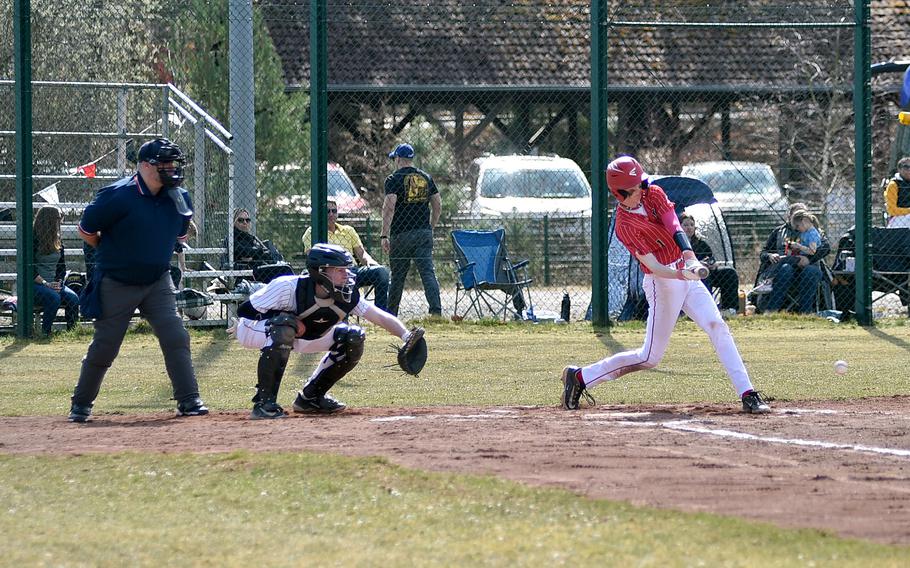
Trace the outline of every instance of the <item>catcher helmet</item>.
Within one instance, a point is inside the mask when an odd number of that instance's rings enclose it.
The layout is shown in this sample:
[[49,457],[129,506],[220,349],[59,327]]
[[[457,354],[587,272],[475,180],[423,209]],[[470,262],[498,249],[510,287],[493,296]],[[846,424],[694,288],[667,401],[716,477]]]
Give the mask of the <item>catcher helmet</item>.
[[648,177],[643,168],[637,160],[630,156],[622,156],[609,163],[606,169],[606,179],[609,190],[620,202],[624,200],[629,196],[627,191],[639,186],[644,189],[647,185],[647,181]]
[[[354,265],[354,260],[350,253],[341,246],[322,243],[318,243],[312,247],[307,255],[306,266],[311,277],[328,290],[333,290],[337,301],[350,302],[355,283],[354,273],[350,270]],[[336,285],[324,271],[329,267],[343,267],[347,269],[348,277],[343,285]]]
[[[166,138],[159,138],[147,142],[141,146],[138,155],[139,162],[146,162],[156,167],[162,186],[167,189],[179,186],[185,180],[183,170],[185,163],[185,157],[180,147]],[[162,166],[169,163],[169,167]]]

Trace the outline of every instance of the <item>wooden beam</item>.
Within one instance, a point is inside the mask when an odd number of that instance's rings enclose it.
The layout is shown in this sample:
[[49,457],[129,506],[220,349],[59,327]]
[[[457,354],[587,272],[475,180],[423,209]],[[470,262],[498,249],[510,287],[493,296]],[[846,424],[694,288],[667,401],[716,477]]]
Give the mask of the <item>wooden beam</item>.
[[523,152],[527,154],[542,138],[547,137],[557,124],[561,121],[568,115],[569,105],[567,104],[553,117],[543,126],[534,133],[528,141]]
[[392,129],[392,133],[396,136],[401,133],[414,118],[424,109],[420,104],[414,104],[408,112]]

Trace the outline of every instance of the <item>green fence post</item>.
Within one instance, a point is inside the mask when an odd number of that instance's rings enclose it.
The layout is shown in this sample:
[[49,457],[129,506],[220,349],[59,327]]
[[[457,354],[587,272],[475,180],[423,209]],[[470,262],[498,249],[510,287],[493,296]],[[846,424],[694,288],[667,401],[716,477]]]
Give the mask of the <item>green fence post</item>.
[[311,215],[313,243],[327,241],[327,214],[326,210],[327,190],[327,131],[328,127],[327,114],[327,53],[326,0],[313,0],[310,4],[310,104],[311,130],[311,198],[312,210]]
[[591,5],[591,161],[592,210],[592,321],[595,326],[609,325],[608,272],[607,252],[608,246],[608,193],[605,186],[605,178],[599,171],[606,165],[608,156],[607,91],[607,55],[608,37],[606,0],[592,0]]
[[855,126],[855,239],[856,255],[855,278],[856,288],[855,309],[857,322],[865,326],[873,324],[871,305],[872,273],[870,232],[871,217],[871,44],[869,24],[870,14],[870,0],[862,0],[855,2],[854,56],[854,76],[853,95]]
[[30,23],[30,0],[14,0],[14,56],[16,131],[16,156],[17,244],[16,265],[17,273],[16,288],[18,296],[16,334],[20,339],[33,336],[33,320],[34,292],[32,272],[34,252],[32,229],[33,206],[32,199],[33,191],[32,104],[31,32]]

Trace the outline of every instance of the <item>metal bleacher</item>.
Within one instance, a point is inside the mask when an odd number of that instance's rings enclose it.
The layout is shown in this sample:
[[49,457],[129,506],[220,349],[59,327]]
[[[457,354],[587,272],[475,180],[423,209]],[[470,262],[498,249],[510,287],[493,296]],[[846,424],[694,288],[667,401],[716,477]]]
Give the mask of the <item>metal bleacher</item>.
[[[156,137],[167,137],[179,144],[187,156],[186,187],[193,197],[199,247],[186,250],[187,268],[182,277],[195,288],[205,291],[209,280],[216,277],[232,283],[235,278],[251,277],[251,271],[225,271],[216,269],[225,253],[224,238],[233,235],[230,211],[235,207],[233,135],[191,98],[171,84],[32,81],[35,109],[49,108],[52,100],[59,113],[45,120],[52,128],[31,131],[36,141],[32,178],[34,182],[33,210],[50,205],[60,208],[64,215],[62,235],[68,270],[84,271],[82,243],[75,228],[82,211],[100,188],[135,171],[135,153],[141,144]],[[14,172],[0,170],[0,289],[15,295],[17,243],[16,238],[16,218],[18,211],[14,187],[16,176]],[[78,104],[88,98],[93,101],[94,121],[90,131],[78,120],[83,110]],[[0,80],[0,94],[6,95],[13,87],[14,81]],[[215,294],[228,303],[236,302],[233,294]],[[0,138],[15,136],[15,131],[0,130]],[[66,101],[72,101],[74,108],[66,109]]]

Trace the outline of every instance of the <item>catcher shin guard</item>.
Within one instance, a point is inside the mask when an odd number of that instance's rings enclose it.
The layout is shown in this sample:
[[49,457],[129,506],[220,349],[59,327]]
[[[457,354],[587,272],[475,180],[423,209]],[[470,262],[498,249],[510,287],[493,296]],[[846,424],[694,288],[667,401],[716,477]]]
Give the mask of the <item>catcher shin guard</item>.
[[257,391],[252,401],[256,403],[265,402],[275,402],[283,375],[287,364],[297,329],[297,319],[289,314],[280,314],[269,319],[266,326],[266,331],[272,341],[272,345],[262,348],[257,370]]
[[258,362],[257,373],[258,380],[257,391],[251,402],[257,403],[262,402],[275,402],[290,354],[290,349],[273,346],[262,348]]
[[346,324],[339,324],[334,331],[334,343],[329,351],[321,361],[316,371],[303,387],[302,393],[306,398],[323,397],[332,386],[355,367],[361,358],[364,350],[365,333],[360,327]]

